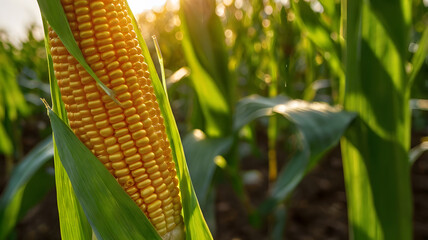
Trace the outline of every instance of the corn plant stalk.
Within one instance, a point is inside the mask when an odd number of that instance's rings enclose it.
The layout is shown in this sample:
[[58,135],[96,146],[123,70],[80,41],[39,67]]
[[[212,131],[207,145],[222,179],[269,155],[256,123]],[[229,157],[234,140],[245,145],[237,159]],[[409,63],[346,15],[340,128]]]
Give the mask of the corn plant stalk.
[[410,26],[411,2],[404,0],[385,1],[379,0],[364,1],[352,0],[342,0],[344,35],[346,46],[345,62],[346,68],[346,87],[344,103],[345,110],[358,112],[359,116],[342,140],[342,149],[347,196],[350,231],[350,239],[412,239],[412,203],[410,181],[410,171],[408,161],[408,153],[410,141],[410,122],[409,97],[410,91],[405,70],[407,48]]
[[197,127],[201,129],[210,137],[225,137],[231,130],[232,112],[235,97],[233,89],[235,83],[227,66],[228,58],[226,47],[224,41],[224,31],[220,20],[215,13],[216,2],[212,0],[191,0],[189,1],[180,1],[180,8],[181,30],[183,33],[183,48],[185,57],[191,70],[190,78],[198,100],[201,110],[200,122]]
[[[270,98],[275,98],[278,94],[279,83],[278,82],[279,77],[278,54],[276,53],[277,47],[277,42],[278,34],[273,26],[275,24],[271,24],[270,27],[265,30],[267,38],[269,43],[268,48],[269,64],[269,68],[271,76],[271,81],[269,87],[268,94]],[[269,168],[268,173],[270,183],[276,182],[278,172],[277,165],[277,153],[276,149],[277,145],[276,143],[278,134],[278,121],[277,116],[273,115],[274,116],[269,117],[269,122],[267,131],[268,139],[268,163]],[[272,19],[272,22],[279,22],[280,19]],[[275,4],[272,0],[270,4]]]

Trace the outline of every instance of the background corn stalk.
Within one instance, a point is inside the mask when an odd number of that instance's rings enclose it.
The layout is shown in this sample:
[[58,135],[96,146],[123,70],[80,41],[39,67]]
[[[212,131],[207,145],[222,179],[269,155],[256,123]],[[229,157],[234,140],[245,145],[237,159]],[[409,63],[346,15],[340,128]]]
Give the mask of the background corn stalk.
[[[193,128],[199,128],[185,137],[184,146],[190,171],[202,208],[209,221],[211,230],[215,229],[213,200],[215,195],[212,190],[212,185],[216,183],[215,172],[229,180],[242,204],[252,219],[252,223],[256,225],[272,216],[274,212],[279,211],[274,222],[270,228],[271,234],[278,239],[282,238],[286,219],[283,205],[291,195],[296,186],[303,178],[318,162],[323,154],[337,143],[344,130],[353,119],[354,114],[341,111],[340,108],[330,107],[326,104],[311,103],[292,100],[278,95],[284,91],[283,87],[285,83],[284,77],[279,77],[279,63],[284,63],[279,51],[283,47],[280,43],[282,39],[276,31],[283,31],[282,27],[287,27],[285,19],[270,17],[272,21],[271,27],[261,30],[267,37],[266,42],[268,47],[265,52],[255,52],[253,57],[262,57],[260,71],[266,71],[271,75],[266,98],[257,95],[247,96],[248,92],[236,89],[237,77],[235,72],[241,56],[230,56],[226,51],[224,31],[220,24],[220,18],[215,12],[215,0],[190,0],[181,2],[180,16],[182,20],[183,42],[183,49],[190,71],[191,85],[197,97],[193,104]],[[259,206],[253,206],[244,187],[240,156],[238,150],[243,141],[240,138],[240,134],[265,117],[270,119],[268,130],[269,148],[268,158],[270,167],[271,191],[267,199]],[[294,125],[298,129],[296,134],[297,146],[284,168],[277,174],[276,137],[287,134]],[[259,1],[251,1],[256,14],[263,9],[264,4]],[[254,19],[254,24],[261,24],[258,14],[248,15]],[[257,84],[257,80],[248,75],[248,85]],[[242,54],[251,54],[252,46],[248,46]],[[238,93],[246,97],[240,99]]]
[[[412,79],[411,75],[418,71],[420,63],[413,62],[414,69],[409,73],[407,64],[411,21],[411,1],[399,0],[390,1],[374,0],[359,1],[345,0],[342,4],[342,16],[346,46],[344,60],[346,71],[346,86],[344,104],[346,110],[358,112],[359,116],[348,131],[342,141],[342,149],[347,196],[350,233],[350,239],[412,239],[412,201],[410,181],[410,165],[408,159],[408,153],[410,145],[410,113],[409,104]],[[421,44],[422,49],[426,43],[423,38]]]

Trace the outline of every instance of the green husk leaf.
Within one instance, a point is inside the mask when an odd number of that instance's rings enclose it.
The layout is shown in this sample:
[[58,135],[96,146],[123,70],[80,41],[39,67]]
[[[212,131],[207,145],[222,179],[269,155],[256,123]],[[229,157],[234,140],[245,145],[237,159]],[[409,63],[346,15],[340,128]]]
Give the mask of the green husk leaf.
[[164,63],[162,53],[159,44],[155,35],[153,35],[152,38],[153,39],[156,51],[159,63],[161,72],[161,77],[162,83],[165,93],[165,95],[168,101],[168,96],[166,80],[165,75]]
[[161,239],[150,222],[144,214],[134,202],[125,192],[104,166],[75,135],[61,119],[49,108],[49,114],[60,159],[72,184],[76,197],[79,201],[98,240],[105,239]]

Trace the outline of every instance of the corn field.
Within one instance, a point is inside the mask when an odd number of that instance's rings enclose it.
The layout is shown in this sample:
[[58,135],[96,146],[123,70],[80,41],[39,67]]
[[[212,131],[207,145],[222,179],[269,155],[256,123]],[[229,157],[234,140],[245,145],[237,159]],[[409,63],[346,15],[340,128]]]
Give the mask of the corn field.
[[[96,239],[189,239],[320,239],[393,240],[428,239],[428,112],[428,1],[424,0],[167,0],[163,2],[115,0],[28,0],[37,2],[41,14],[33,22],[42,22],[41,26],[31,25],[24,40],[16,41],[6,30],[0,32],[0,240],[29,239],[91,240]],[[161,6],[136,12],[136,3]],[[5,9],[11,3],[1,2]]]

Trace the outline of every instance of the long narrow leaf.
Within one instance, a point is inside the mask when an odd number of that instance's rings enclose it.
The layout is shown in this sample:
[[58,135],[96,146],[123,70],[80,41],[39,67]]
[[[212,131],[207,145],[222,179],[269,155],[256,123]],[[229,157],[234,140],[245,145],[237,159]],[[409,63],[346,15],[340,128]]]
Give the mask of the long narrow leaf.
[[419,42],[417,51],[416,52],[412,59],[412,70],[409,76],[409,78],[408,82],[410,87],[411,87],[420,69],[423,65],[424,60],[428,54],[428,27],[426,27]]
[[299,131],[300,148],[289,161],[285,167],[280,173],[269,198],[263,206],[261,210],[263,214],[267,214],[278,204],[284,201],[300,182],[306,173],[315,166],[322,155],[328,150],[338,143],[340,138],[349,124],[354,119],[355,114],[342,111],[340,109],[332,107],[324,103],[310,103],[299,100],[289,100],[279,96],[273,99],[269,99],[257,96],[251,96],[240,101],[237,108],[237,114],[235,122],[235,128],[238,129],[242,126],[257,118],[279,114],[296,125]]
[[403,0],[386,1],[382,0],[359,1],[353,0],[343,0],[347,18],[345,22],[346,58],[346,87],[344,106],[346,110],[358,112],[359,117],[349,129],[342,141],[342,151],[347,198],[350,233],[350,239],[386,239],[391,240],[398,239],[412,239],[412,204],[410,174],[410,165],[408,161],[408,152],[410,145],[410,112],[409,105],[410,87],[405,69],[406,65],[406,57],[410,27],[411,1]]
[[201,205],[205,205],[216,166],[214,159],[217,155],[225,154],[227,150],[231,147],[233,142],[231,137],[227,138],[221,138],[213,139],[207,138],[205,134],[200,130],[195,130],[183,139],[183,145],[192,180],[194,183],[195,191],[200,201]]
[[230,132],[231,110],[233,103],[234,95],[232,94],[234,83],[233,79],[231,79],[228,67],[228,59],[221,21],[215,13],[215,0],[191,0],[189,1],[181,1],[180,6],[180,18],[182,22],[181,27],[184,36],[182,41],[185,57],[191,71],[190,78],[198,100],[203,117],[203,121],[205,125],[200,127],[209,137],[224,137]]
[[144,214],[126,193],[103,165],[52,110],[49,109],[49,114],[56,143],[58,147],[58,154],[69,177],[76,195],[98,239],[161,239],[152,225]]

